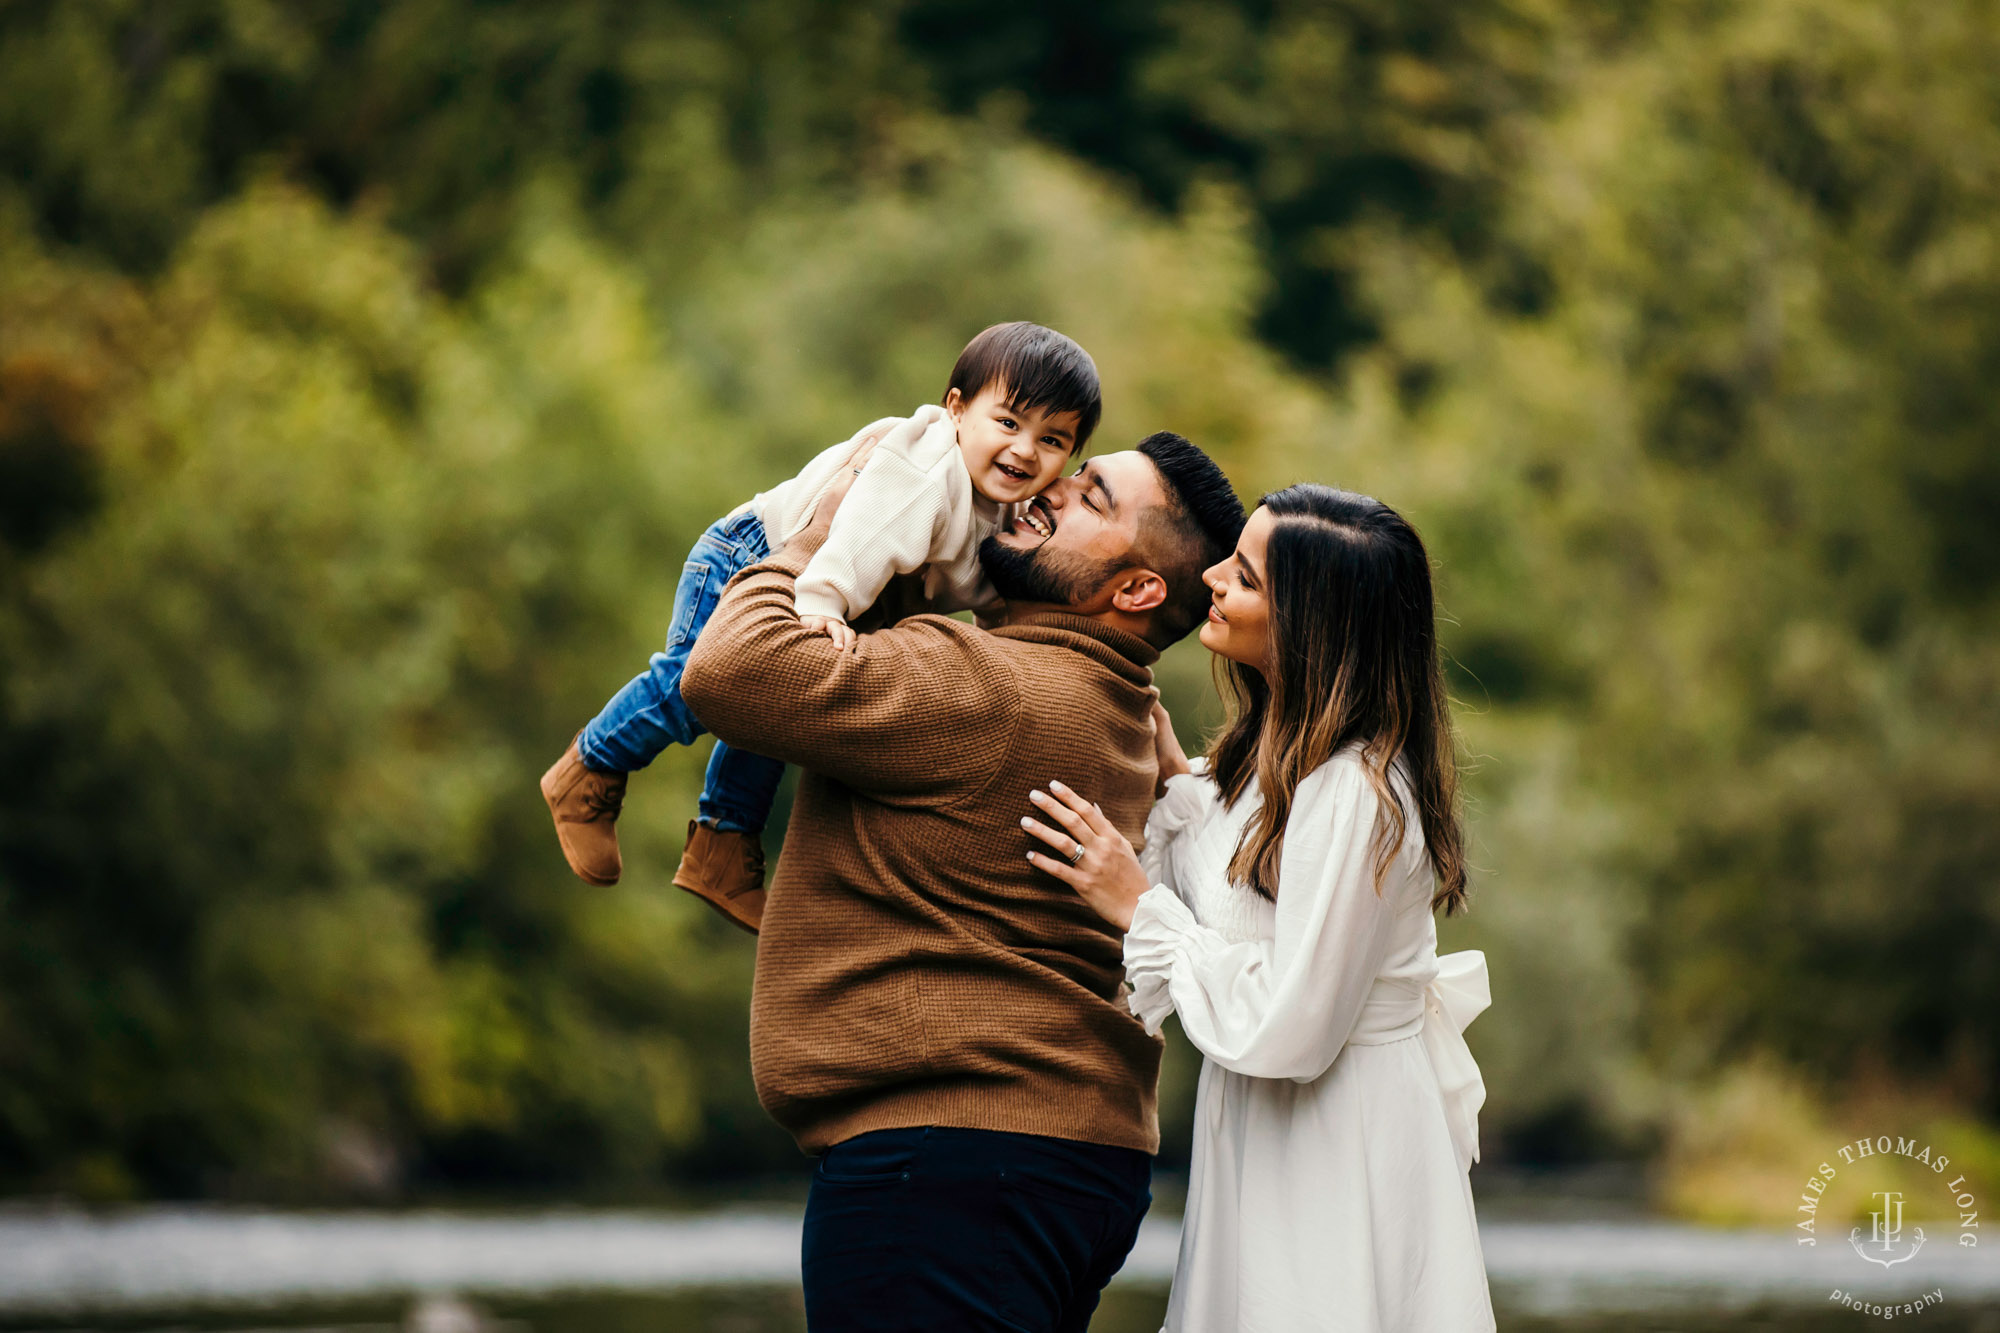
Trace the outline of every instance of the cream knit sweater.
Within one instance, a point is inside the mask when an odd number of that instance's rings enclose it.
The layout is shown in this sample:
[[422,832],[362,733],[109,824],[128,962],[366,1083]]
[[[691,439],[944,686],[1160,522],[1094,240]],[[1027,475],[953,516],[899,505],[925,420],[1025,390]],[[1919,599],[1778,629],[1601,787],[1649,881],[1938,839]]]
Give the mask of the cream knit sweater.
[[818,500],[865,437],[877,434],[879,441],[837,513],[826,540],[796,582],[797,613],[850,620],[870,608],[893,576],[923,571],[925,595],[934,611],[990,610],[998,601],[980,566],[977,548],[1010,514],[1011,508],[977,494],[959,451],[955,426],[942,407],[931,403],[906,418],[884,418],[815,457],[797,476],[752,498],[745,506],[763,522],[773,552],[809,521]]

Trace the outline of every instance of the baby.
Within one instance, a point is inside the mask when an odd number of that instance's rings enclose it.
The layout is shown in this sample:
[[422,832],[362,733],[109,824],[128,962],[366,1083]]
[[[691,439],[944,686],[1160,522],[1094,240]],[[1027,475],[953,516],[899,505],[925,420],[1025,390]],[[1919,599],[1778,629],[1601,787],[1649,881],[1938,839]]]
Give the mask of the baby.
[[[756,496],[712,525],[696,543],[683,568],[665,648],[591,720],[541,781],[565,856],[576,875],[593,884],[615,884],[622,869],[615,828],[628,776],[673,744],[691,744],[705,729],[681,700],[680,680],[690,649],[735,573],[766,558],[810,522],[817,501],[870,440],[874,443],[818,550],[795,581],[795,600],[802,624],[850,650],[857,639],[851,622],[872,606],[895,575],[920,573],[930,610],[992,612],[998,603],[977,558],[980,545],[1021,504],[1048,486],[1084,447],[1102,412],[1095,363],[1075,341],[1037,324],[1016,322],[989,327],[964,347],[942,403],[876,422],[814,458],[796,477]],[[784,769],[780,762],[715,743],[675,884],[706,900],[739,926],[756,931],[763,906],[764,860],[760,837]]]

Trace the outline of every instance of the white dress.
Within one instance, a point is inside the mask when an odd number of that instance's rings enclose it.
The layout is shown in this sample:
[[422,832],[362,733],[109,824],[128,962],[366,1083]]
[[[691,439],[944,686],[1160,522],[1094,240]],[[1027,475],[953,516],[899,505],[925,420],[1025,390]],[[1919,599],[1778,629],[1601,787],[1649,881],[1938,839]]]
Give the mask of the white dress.
[[1430,903],[1434,884],[1413,802],[1402,787],[1409,831],[1377,895],[1369,843],[1379,805],[1355,751],[1349,749],[1300,782],[1287,824],[1276,903],[1228,881],[1226,867],[1245,824],[1261,802],[1254,782],[1232,809],[1202,774],[1174,777],[1149,820],[1143,861],[1155,887],[1140,899],[1125,947],[1132,1010],[1155,1032],[1171,1010],[1204,1058],[1198,1094],[1190,1187],[1166,1327],[1176,1333],[1470,1333],[1495,1329],[1467,1172],[1477,1155],[1477,1113],[1485,1092],[1461,1031],[1488,1003],[1484,957],[1474,951],[1438,958]]

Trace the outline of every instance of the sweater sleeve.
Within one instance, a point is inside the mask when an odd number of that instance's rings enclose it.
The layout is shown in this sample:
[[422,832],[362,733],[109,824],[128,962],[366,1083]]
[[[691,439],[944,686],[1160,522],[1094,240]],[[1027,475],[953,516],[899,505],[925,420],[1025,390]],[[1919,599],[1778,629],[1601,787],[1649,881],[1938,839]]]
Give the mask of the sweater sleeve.
[[[1309,1081],[1322,1075],[1338,1056],[1372,988],[1387,952],[1395,909],[1375,890],[1369,845],[1378,803],[1357,762],[1339,757],[1307,777],[1298,788],[1285,832],[1274,939],[1233,943],[1197,921],[1184,903],[1161,887],[1140,898],[1125,945],[1128,979],[1134,988],[1134,1011],[1155,1030],[1168,1008],[1178,1012],[1185,1034],[1204,1055],[1237,1074]],[[1149,997],[1146,1013],[1138,1009],[1141,995]]]
[[925,794],[986,779],[996,769],[1022,707],[1014,675],[982,636],[955,621],[925,616],[861,637],[853,652],[841,652],[829,638],[801,626],[793,590],[811,552],[784,551],[739,573],[693,644],[681,681],[682,696],[707,728],[730,745],[797,765],[875,794]]
[[[833,519],[826,540],[797,579],[796,602],[799,614],[851,620],[872,606],[892,577],[915,571],[931,560],[952,512],[945,468],[956,460],[925,469],[896,447],[896,432],[890,433],[865,465]],[[898,425],[897,432],[911,431],[922,418]]]

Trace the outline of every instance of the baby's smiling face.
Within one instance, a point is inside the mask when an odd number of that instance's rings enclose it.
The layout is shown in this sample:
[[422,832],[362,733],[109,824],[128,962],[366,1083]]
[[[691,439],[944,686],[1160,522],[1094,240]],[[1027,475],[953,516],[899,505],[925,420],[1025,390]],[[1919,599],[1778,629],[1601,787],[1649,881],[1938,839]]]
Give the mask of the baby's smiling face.
[[1004,384],[995,383],[984,388],[968,402],[955,388],[948,395],[944,406],[956,425],[959,449],[975,490],[984,497],[1005,505],[1030,499],[1056,480],[1073,455],[1080,418],[1076,412],[1053,412],[1040,408],[1017,411]]

